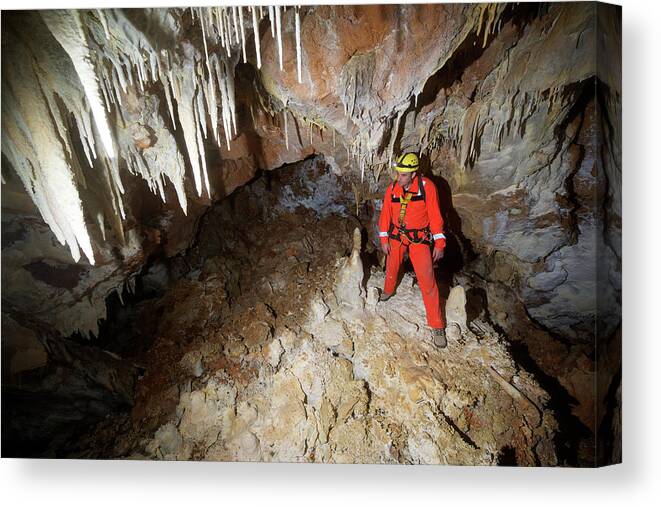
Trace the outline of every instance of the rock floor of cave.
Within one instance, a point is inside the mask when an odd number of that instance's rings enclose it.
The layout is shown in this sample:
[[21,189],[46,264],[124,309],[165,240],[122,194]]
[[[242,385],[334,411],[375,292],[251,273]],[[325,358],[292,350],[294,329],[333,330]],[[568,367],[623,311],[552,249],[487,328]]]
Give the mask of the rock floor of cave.
[[[136,307],[133,334],[143,337],[148,345],[124,350],[124,358],[142,368],[131,413],[111,416],[75,443],[68,457],[362,463],[408,463],[556,465],[553,439],[558,425],[547,406],[548,394],[513,360],[502,337],[486,322],[476,319],[468,327],[448,322],[449,346],[438,350],[428,335],[421,296],[412,273],[405,273],[394,298],[384,303],[376,303],[376,289],[382,287],[384,275],[381,266],[364,263],[364,287],[354,286],[359,304],[348,305],[340,294],[352,291],[345,284],[356,219],[340,215],[318,216],[314,211],[300,207],[293,213],[285,213],[262,220],[226,218],[227,212],[206,216],[196,244],[179,263],[183,276],[170,284],[162,296],[145,300]],[[251,215],[249,210],[235,210],[231,217]]]

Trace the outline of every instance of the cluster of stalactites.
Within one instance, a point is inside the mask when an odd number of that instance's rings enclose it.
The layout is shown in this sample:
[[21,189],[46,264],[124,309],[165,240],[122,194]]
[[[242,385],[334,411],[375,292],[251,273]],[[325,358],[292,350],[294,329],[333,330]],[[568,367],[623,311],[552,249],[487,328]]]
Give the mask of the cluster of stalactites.
[[[354,166],[359,167],[361,184],[365,182],[367,173],[371,176],[369,183],[372,191],[378,187],[378,180],[384,169],[392,167],[396,140],[406,114],[418,109],[418,97],[425,84],[424,80],[392,113],[389,117],[379,122],[373,122],[370,116],[369,128],[363,129],[347,147],[347,156]],[[484,122],[480,120],[480,111],[467,109],[462,117],[445,132],[450,134],[450,140],[460,153],[462,162],[467,166],[474,162],[476,154],[476,139]],[[473,32],[478,39],[482,47],[486,46],[489,36],[501,31],[503,16],[507,3],[500,4],[480,4],[475,6],[470,24],[472,29],[468,33]],[[401,150],[411,149],[423,153],[441,140],[448,140],[436,135],[438,131],[433,121],[420,130],[422,133],[417,143],[411,146],[399,146]],[[343,95],[344,115],[352,118],[356,108],[358,88],[357,83],[361,76],[355,73],[347,82],[347,89]],[[500,126],[497,136],[502,137],[502,126]]]
[[[27,65],[23,72],[34,86],[20,86],[17,73],[4,80],[12,83],[3,99],[3,150],[18,173],[26,189],[60,242],[69,246],[73,259],[79,261],[81,248],[91,264],[95,262],[85,218],[86,212],[97,223],[104,239],[107,212],[116,214],[111,221],[123,242],[122,219],[126,218],[122,198],[124,190],[120,176],[119,159],[123,160],[129,171],[144,178],[152,191],[165,201],[164,183],[166,177],[173,182],[182,211],[187,212],[183,167],[170,168],[148,163],[127,136],[115,136],[113,122],[126,125],[125,103],[128,93],[139,97],[153,91],[147,89],[159,85],[165,97],[173,131],[181,127],[197,193],[211,195],[210,179],[206,161],[204,139],[211,135],[218,145],[225,144],[229,152],[231,139],[238,134],[235,98],[234,69],[238,56],[247,62],[247,38],[252,31],[258,69],[262,65],[259,26],[261,20],[268,16],[272,35],[277,41],[279,65],[283,71],[283,17],[286,7],[191,7],[193,27],[199,26],[202,38],[202,49],[187,41],[177,41],[177,28],[185,11],[180,9],[149,9],[144,14],[152,17],[147,25],[159,25],[159,31],[172,36],[159,38],[142,33],[121,9],[79,11],[75,10],[40,11],[40,15],[48,29],[70,58],[79,85],[61,70],[50,67],[51,75],[40,75],[48,66],[17,57],[14,66]],[[104,170],[103,179],[111,205],[84,209],[80,189],[86,185],[82,165]],[[68,112],[61,112],[54,97],[62,95],[55,83],[69,80],[68,87],[83,89],[81,94],[61,97]],[[84,161],[78,162],[65,116],[71,113],[84,154]],[[302,81],[301,68],[300,7],[294,7],[298,81]],[[30,111],[30,104],[38,104],[39,118]],[[219,113],[224,135],[219,132]]]

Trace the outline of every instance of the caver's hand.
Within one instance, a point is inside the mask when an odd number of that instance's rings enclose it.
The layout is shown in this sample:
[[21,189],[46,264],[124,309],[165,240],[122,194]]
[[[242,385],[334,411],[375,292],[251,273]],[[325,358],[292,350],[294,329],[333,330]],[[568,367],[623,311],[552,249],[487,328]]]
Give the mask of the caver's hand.
[[381,246],[381,248],[383,252],[386,256],[390,254],[390,247],[389,243],[382,243]]
[[436,262],[442,259],[444,255],[444,249],[442,248],[434,248],[432,255],[433,262]]

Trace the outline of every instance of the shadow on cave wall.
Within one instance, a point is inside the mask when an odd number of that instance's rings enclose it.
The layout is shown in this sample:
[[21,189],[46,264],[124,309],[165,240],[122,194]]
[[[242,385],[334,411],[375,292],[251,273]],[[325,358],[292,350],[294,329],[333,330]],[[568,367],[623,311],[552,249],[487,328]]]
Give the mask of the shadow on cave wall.
[[433,174],[428,157],[422,156],[420,160],[420,174],[429,178],[435,185],[437,189],[440,209],[444,224],[444,233],[446,237],[446,246],[443,259],[434,266],[441,297],[443,300],[447,299],[455,275],[464,269],[466,265],[477,257],[471,242],[463,233],[461,218],[454,206],[452,189],[448,181],[440,175]]

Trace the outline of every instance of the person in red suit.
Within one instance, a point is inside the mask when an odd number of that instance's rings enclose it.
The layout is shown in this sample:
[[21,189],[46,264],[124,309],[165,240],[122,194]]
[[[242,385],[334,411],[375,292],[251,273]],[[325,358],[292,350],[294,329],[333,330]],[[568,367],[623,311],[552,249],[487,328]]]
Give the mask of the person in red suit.
[[387,256],[385,285],[378,301],[386,301],[392,297],[395,290],[400,268],[407,250],[414,268],[425,306],[427,322],[431,330],[434,344],[440,348],[446,347],[445,324],[441,309],[439,290],[434,274],[433,264],[443,258],[446,241],[436,186],[430,179],[419,175],[419,157],[414,153],[405,153],[399,157],[395,166],[398,178],[387,187],[379,220],[379,234],[382,252]]

